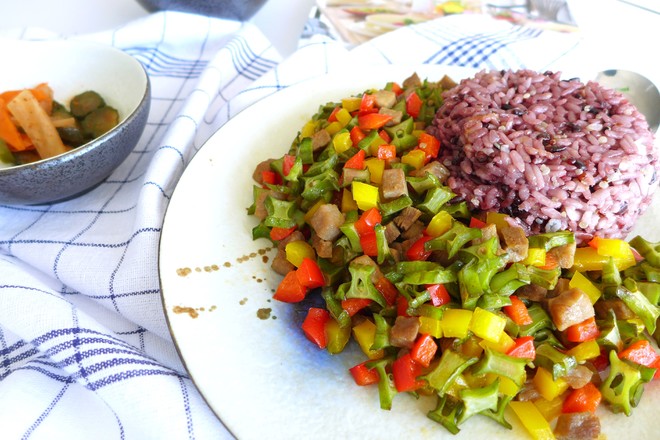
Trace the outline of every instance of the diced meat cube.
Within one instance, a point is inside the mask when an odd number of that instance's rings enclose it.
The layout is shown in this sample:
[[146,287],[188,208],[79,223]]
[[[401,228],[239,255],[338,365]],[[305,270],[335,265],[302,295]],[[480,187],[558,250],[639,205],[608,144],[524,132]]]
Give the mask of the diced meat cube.
[[446,75],[444,75],[442,79],[439,82],[440,85],[444,90],[452,88],[458,84],[450,77]]
[[610,318],[610,311],[613,311],[617,319],[622,320],[631,319],[636,317],[635,313],[620,299],[616,298],[610,299],[601,299],[594,304],[596,315],[600,318],[605,319]]
[[580,323],[591,317],[595,316],[594,308],[588,296],[581,290],[577,288],[572,288],[549,300],[548,307],[550,314],[558,330],[562,331],[573,325]]
[[311,237],[311,244],[319,257],[328,259],[332,258],[333,254],[333,242],[331,241],[321,239],[315,232],[312,232]]
[[368,183],[370,174],[368,169],[361,170],[350,168],[343,168],[342,173],[342,180],[344,185],[348,185],[354,180],[363,182]]
[[282,201],[285,197],[285,195],[279,192],[274,191],[270,190],[266,190],[261,192],[255,201],[255,210],[254,214],[260,221],[266,218],[268,214],[267,210],[265,206],[265,201],[268,196],[271,196]]
[[600,420],[596,414],[589,412],[584,412],[580,413],[566,413],[562,414],[558,417],[554,432],[557,440],[595,440],[600,437],[601,429]]
[[372,266],[376,269],[372,275],[371,280],[374,283],[378,281],[383,275],[382,271],[381,271],[379,266],[370,256],[366,255],[361,255],[351,260],[350,265],[367,265]]
[[311,226],[319,237],[324,240],[332,241],[338,237],[341,233],[339,227],[345,222],[345,217],[336,205],[328,203],[320,206],[312,216],[309,221]]
[[448,178],[450,174],[449,170],[442,164],[438,161],[432,161],[422,167],[418,170],[415,170],[410,173],[413,176],[422,177],[429,173],[437,177],[440,182],[444,183]]
[[588,383],[591,382],[594,372],[585,365],[577,365],[568,372],[563,378],[571,388],[576,389],[582,388],[584,386]]
[[312,138],[312,150],[315,151],[322,148],[326,146],[330,143],[331,139],[330,135],[326,129],[321,129],[312,135],[311,140]]
[[489,240],[494,237],[498,236],[497,228],[495,224],[488,224],[481,228],[482,236],[472,240],[472,244],[475,245],[481,244]]
[[516,290],[516,295],[521,298],[525,298],[530,300],[534,302],[540,302],[546,298],[549,291],[545,288],[536,284],[529,284],[522,286]]
[[270,165],[274,160],[275,159],[267,159],[267,160],[260,162],[255,169],[253,173],[253,180],[254,180],[260,184],[263,184],[262,172],[265,171],[272,171]]
[[393,242],[400,236],[400,232],[398,228],[394,223],[395,222],[388,222],[385,226],[385,237],[388,243],[392,243]]
[[279,251],[273,259],[271,264],[271,268],[277,273],[281,275],[285,275],[289,272],[295,269],[295,266],[286,259],[286,255],[283,251]]
[[398,316],[395,321],[395,322],[390,331],[390,342],[392,346],[399,347],[411,348],[418,335],[420,325],[418,317],[412,317]]
[[401,111],[388,108],[380,108],[379,111],[380,114],[388,115],[392,117],[392,119],[387,122],[385,126],[391,126],[399,124],[401,122],[403,114]]
[[383,197],[386,199],[394,199],[408,194],[408,189],[404,170],[400,168],[391,168],[383,171],[381,188]]
[[390,108],[394,106],[396,102],[396,95],[393,91],[387,90],[377,90],[374,94],[376,105],[381,108],[385,107],[386,108]]
[[410,77],[407,78],[403,81],[402,86],[405,90],[406,89],[417,87],[422,85],[422,82],[420,78],[417,73],[413,73]]
[[403,209],[401,213],[396,217],[394,219],[395,224],[402,230],[404,231],[410,228],[419,218],[423,213],[419,210],[410,206]]
[[426,227],[424,223],[420,221],[416,221],[413,225],[401,234],[402,238],[407,239],[417,239],[421,237]]
[[529,248],[529,243],[524,230],[520,227],[507,226],[502,228],[501,232],[504,243],[504,248],[506,252],[510,257],[512,262],[518,262],[523,260],[527,257]]
[[576,247],[576,243],[572,242],[561,246],[555,247],[549,250],[548,253],[553,255],[557,261],[559,266],[566,269],[571,268],[574,264],[574,259]]

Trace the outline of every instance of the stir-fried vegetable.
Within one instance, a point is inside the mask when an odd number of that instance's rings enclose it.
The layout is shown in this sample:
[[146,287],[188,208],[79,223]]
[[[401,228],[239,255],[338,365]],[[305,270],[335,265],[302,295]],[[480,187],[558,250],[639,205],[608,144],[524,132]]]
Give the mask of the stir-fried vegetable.
[[270,239],[279,250],[272,267],[284,277],[273,298],[287,302],[300,302],[312,295],[321,297],[326,307],[311,306],[302,328],[309,339],[332,354],[340,353],[352,339],[360,346],[366,359],[349,370],[358,386],[378,386],[381,409],[391,409],[399,393],[434,396],[438,404],[427,416],[455,434],[469,418],[483,414],[508,429],[512,428],[504,413],[509,406],[534,438],[554,438],[553,429],[562,435],[595,436],[600,429],[593,413],[601,404],[628,416],[641,400],[645,383],[658,376],[660,357],[656,350],[660,294],[660,246],[638,237],[630,242],[598,236],[585,247],[577,248],[572,232],[560,231],[527,237],[516,221],[500,213],[469,212],[445,184],[449,172],[437,159],[442,146],[425,130],[442,101],[441,91],[453,83],[446,78],[437,83],[422,81],[415,75],[401,85],[390,83],[384,88],[325,104],[305,125],[283,157],[261,163],[255,172],[254,202],[248,211],[259,219],[252,237]]
[[30,89],[12,90],[0,93],[0,167],[11,166],[47,158],[61,154],[101,136],[119,123],[119,116],[117,110],[107,105],[101,96],[93,91],[86,91],[72,98],[69,111],[61,104],[53,99],[53,91],[45,82]]

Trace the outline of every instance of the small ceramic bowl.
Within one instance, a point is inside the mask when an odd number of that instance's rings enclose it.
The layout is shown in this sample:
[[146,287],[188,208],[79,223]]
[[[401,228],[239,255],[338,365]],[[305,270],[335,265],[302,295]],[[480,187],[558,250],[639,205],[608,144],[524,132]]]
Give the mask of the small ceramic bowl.
[[42,204],[64,200],[84,193],[103,181],[133,150],[144,130],[147,120],[150,104],[150,85],[148,75],[140,62],[118,49],[109,46],[74,40],[29,42],[30,41],[0,40],[0,60],[21,60],[0,70],[0,91],[33,87],[45,81],[53,89],[54,99],[67,107],[71,97],[88,90],[96,90],[119,114],[119,125],[92,141],[68,152],[49,158],[26,164],[0,169],[0,204]]
[[168,10],[199,14],[213,17],[245,21],[251,17],[269,0],[137,0],[143,7],[149,11],[159,11]]

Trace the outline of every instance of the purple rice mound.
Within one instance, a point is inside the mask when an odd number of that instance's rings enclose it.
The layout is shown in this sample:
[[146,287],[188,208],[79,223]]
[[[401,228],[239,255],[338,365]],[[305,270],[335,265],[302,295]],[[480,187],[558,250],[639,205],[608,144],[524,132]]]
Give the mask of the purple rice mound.
[[577,79],[562,80],[559,73],[521,70],[517,71],[482,71],[443,93],[443,104],[437,113],[430,130],[442,142],[440,160],[452,173],[447,183],[458,197],[466,201],[472,209],[503,212],[514,218],[530,233],[570,230],[575,233],[578,243],[583,243],[595,235],[612,238],[625,238],[637,219],[651,203],[653,193],[658,186],[659,154],[645,118],[623,94],[593,82],[584,83]]

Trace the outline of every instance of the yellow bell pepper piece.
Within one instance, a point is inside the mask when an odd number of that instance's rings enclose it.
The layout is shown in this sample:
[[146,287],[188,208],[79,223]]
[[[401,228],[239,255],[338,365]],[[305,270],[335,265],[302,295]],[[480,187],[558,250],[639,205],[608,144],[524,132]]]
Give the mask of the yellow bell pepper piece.
[[[336,152],[340,154],[344,152],[353,146],[350,136],[350,132],[343,130],[345,131],[340,131],[333,136],[332,140],[333,146]],[[331,123],[334,124],[335,122]]]
[[441,322],[442,324],[442,330],[444,337],[464,339],[468,334],[469,328],[473,313],[471,310],[461,309],[445,309]]
[[370,174],[370,181],[375,184],[380,185],[382,182],[382,178],[385,167],[385,161],[374,157],[372,157],[365,160],[365,164]]
[[468,328],[477,336],[492,343],[498,343],[506,325],[506,318],[505,318],[487,310],[477,307],[474,311]]
[[358,209],[357,203],[356,203],[350,190],[344,187],[342,194],[341,207],[341,212],[346,213],[346,212],[355,211]]
[[555,438],[554,434],[550,425],[535,405],[530,401],[512,401],[508,404],[534,440],[554,440]]
[[320,206],[326,203],[323,199],[320,199],[305,213],[304,218],[305,222],[309,224],[310,220],[313,216]]
[[[591,247],[580,247],[575,250],[574,264],[573,269],[583,272],[586,271],[600,271],[608,261],[611,256],[600,255],[597,250]],[[618,255],[612,257],[617,267],[620,271],[624,270],[635,265],[636,263],[634,256],[631,252],[632,259],[630,256]]]
[[426,229],[426,234],[433,237],[437,237],[441,235],[447,231],[452,228],[453,222],[453,218],[450,214],[445,211],[439,211],[430,221]]
[[534,248],[530,247],[528,250],[528,254],[526,258],[521,262],[526,265],[531,265],[540,267],[545,265],[546,259],[546,253],[545,249],[539,248]]
[[302,127],[300,137],[301,139],[305,138],[310,137],[317,131],[318,125],[318,121],[310,120]]
[[574,356],[577,362],[580,363],[590,359],[597,358],[600,354],[600,348],[598,342],[594,339],[592,340],[586,341],[579,344],[568,350],[567,355]]
[[346,109],[342,108],[334,114],[338,122],[344,127],[351,121],[352,117]]
[[369,147],[369,155],[372,156],[377,156],[378,148],[382,145],[388,144],[387,143],[382,137],[378,136],[376,136],[370,143],[368,149]]
[[419,316],[419,334],[428,334],[436,338],[442,337],[442,330],[441,321],[437,319],[425,316]]
[[620,239],[605,238],[595,237],[593,240],[596,245],[597,254],[606,256],[619,257],[624,259],[634,257],[629,243],[624,240]]
[[361,104],[361,98],[357,97],[352,97],[350,98],[345,98],[341,100],[342,104],[342,108],[349,112],[353,112],[359,109]]
[[489,385],[497,379],[499,379],[498,391],[503,394],[509,396],[514,396],[520,391],[520,387],[513,382],[510,378],[497,374],[489,373],[485,375],[487,381],[486,385]]
[[592,304],[594,304],[600,298],[602,294],[601,290],[597,287],[584,275],[578,271],[576,271],[569,282],[569,288],[577,288],[584,292],[589,298]]
[[568,388],[568,384],[564,379],[560,377],[554,380],[551,372],[542,367],[537,367],[536,373],[533,379],[533,383],[543,398],[550,401],[565,392]]
[[374,342],[376,331],[376,326],[372,321],[366,319],[352,328],[353,335],[361,349],[369,359],[381,359],[384,355],[384,349],[374,350],[370,349]]
[[340,125],[342,124],[337,121],[333,121],[325,127],[326,131],[332,136],[339,132],[339,131],[343,129],[344,128]]
[[533,401],[534,405],[536,406],[543,416],[547,421],[551,421],[557,418],[561,414],[565,396],[561,395],[550,401],[543,398],[539,398]]
[[479,344],[485,349],[490,348],[495,351],[502,353],[506,353],[515,346],[515,341],[504,331],[501,332],[499,340],[495,342],[483,339]]
[[411,165],[413,167],[418,170],[424,166],[426,158],[426,153],[419,149],[414,149],[404,154],[401,158],[401,162],[405,164]]
[[379,188],[375,186],[357,181],[351,181],[351,191],[354,199],[359,209],[365,211],[378,205],[379,197]]
[[484,349],[480,344],[483,340],[473,335],[463,340],[458,349],[460,353],[469,358],[475,357],[480,358],[484,350]]
[[286,259],[292,264],[296,267],[299,267],[304,258],[316,259],[316,254],[313,248],[310,244],[305,241],[301,240],[296,240],[290,242],[286,244],[285,251]]
[[508,216],[504,214],[497,212],[486,212],[486,223],[495,225],[498,231],[500,231],[509,225],[505,220]]

